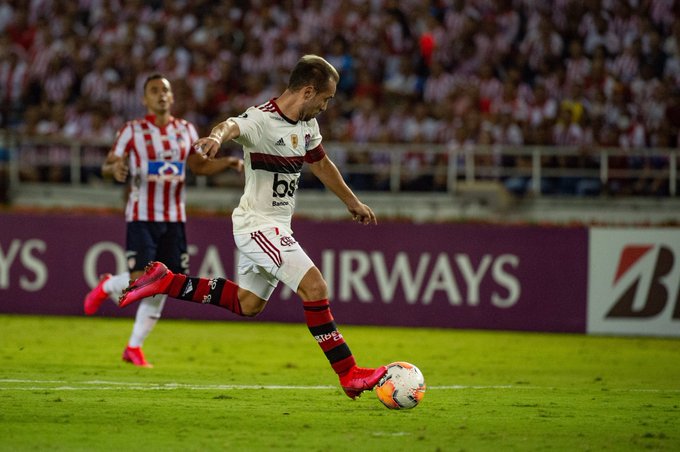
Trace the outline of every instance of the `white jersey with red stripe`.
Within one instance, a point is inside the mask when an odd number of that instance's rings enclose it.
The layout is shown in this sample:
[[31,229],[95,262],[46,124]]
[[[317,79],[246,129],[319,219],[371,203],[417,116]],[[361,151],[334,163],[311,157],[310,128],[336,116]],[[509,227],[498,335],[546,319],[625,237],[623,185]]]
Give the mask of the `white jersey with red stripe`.
[[128,157],[131,188],[126,207],[126,221],[175,222],[186,222],[185,203],[186,162],[189,155],[196,152],[191,144],[199,138],[195,126],[185,120],[172,117],[166,127],[155,126],[153,115],[144,118],[127,122],[119,131],[111,152],[120,157]]
[[304,162],[311,163],[321,160],[325,155],[321,142],[322,138],[316,118],[306,121],[293,121],[282,114],[274,99],[263,104],[249,108],[240,116],[231,118],[239,126],[240,136],[234,140],[243,146],[245,174],[245,188],[238,207],[233,211],[232,218],[234,234],[253,232],[271,226],[279,228],[292,235],[291,221],[295,205],[295,195],[299,182],[301,170]]

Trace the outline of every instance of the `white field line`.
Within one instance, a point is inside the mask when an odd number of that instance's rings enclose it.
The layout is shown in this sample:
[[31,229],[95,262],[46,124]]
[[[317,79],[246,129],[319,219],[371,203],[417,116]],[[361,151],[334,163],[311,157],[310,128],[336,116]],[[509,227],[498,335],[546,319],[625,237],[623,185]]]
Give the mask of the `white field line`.
[[[336,389],[338,386],[326,385],[235,385],[202,385],[178,383],[148,383],[108,381],[98,380],[71,382],[59,380],[0,379],[0,390],[29,391],[75,391],[98,390],[114,390],[127,389],[145,391],[168,390],[175,390],[179,389],[212,391],[235,390],[325,390]],[[426,390],[502,390],[506,389],[517,390],[557,389],[555,388],[524,385],[444,385],[442,386],[428,386]],[[623,392],[680,393],[680,389],[631,388],[633,389],[610,389],[610,391]]]
[[[152,390],[173,390],[177,389],[198,390],[252,390],[256,389],[275,390],[324,390],[335,389],[337,386],[327,385],[238,385],[234,384],[224,385],[209,385],[174,383],[150,383],[122,382],[98,380],[71,382],[59,380],[0,379],[0,390],[112,390],[117,389]],[[496,386],[475,386],[454,385],[450,386],[428,386],[428,390],[433,390],[443,389],[447,390],[456,389],[496,389],[529,388],[525,385],[521,386],[504,385]]]

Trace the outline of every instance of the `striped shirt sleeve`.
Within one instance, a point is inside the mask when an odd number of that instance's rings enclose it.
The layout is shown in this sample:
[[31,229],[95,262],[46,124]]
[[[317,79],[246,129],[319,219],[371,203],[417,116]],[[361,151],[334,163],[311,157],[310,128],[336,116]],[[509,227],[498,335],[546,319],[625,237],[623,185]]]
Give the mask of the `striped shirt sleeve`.
[[111,151],[115,155],[119,157],[123,157],[128,149],[128,146],[133,136],[133,127],[131,122],[128,122],[120,129],[118,133]]

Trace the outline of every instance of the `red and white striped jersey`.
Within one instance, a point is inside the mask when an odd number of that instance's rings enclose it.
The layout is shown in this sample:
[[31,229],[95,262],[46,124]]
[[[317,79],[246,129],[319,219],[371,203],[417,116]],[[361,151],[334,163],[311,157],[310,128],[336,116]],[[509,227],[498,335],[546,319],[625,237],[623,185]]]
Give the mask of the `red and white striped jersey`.
[[608,64],[608,69],[622,81],[629,84],[639,73],[639,59],[629,48]]
[[311,163],[321,160],[325,156],[318,124],[315,118],[308,121],[293,121],[282,114],[274,99],[256,107],[249,107],[241,116],[230,118],[238,124],[240,131],[240,136],[234,140],[243,146],[244,156],[245,186],[239,205],[232,214],[233,230],[234,234],[252,232],[268,226],[278,227],[291,234],[291,221],[295,205],[295,195],[304,162]]
[[76,75],[74,70],[70,67],[65,67],[53,73],[48,73],[43,83],[46,99],[54,103],[63,103],[70,97],[76,81]]
[[127,122],[119,131],[111,152],[120,157],[128,157],[131,188],[126,207],[126,221],[179,222],[186,222],[185,203],[186,162],[189,155],[196,152],[191,144],[199,138],[194,125],[182,119],[172,117],[169,123],[163,127],[156,127],[153,115],[144,118]]
[[20,101],[26,89],[28,78],[28,65],[22,60],[11,61],[11,59],[6,59],[0,63],[0,103],[8,105],[14,104]]

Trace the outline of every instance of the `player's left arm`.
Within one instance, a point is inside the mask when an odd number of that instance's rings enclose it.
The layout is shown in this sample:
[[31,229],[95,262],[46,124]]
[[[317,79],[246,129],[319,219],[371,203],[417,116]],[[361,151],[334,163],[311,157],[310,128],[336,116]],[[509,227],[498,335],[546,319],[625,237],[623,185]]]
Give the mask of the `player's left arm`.
[[228,118],[228,119],[220,123],[213,128],[209,136],[200,138],[193,143],[194,148],[204,156],[210,159],[215,157],[223,142],[238,138],[241,134],[239,126],[232,118]]
[[242,159],[235,157],[208,158],[198,153],[191,153],[187,159],[187,164],[192,172],[196,175],[205,175],[207,176],[222,172],[232,168],[238,172],[242,172],[244,163]]
[[340,172],[336,166],[326,154],[321,159],[310,164],[310,168],[313,174],[346,205],[354,220],[362,224],[377,224],[376,216],[370,207],[360,201],[350,188],[345,182]]

